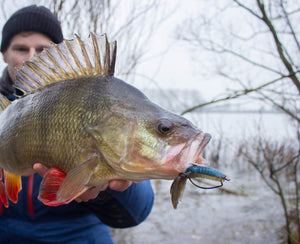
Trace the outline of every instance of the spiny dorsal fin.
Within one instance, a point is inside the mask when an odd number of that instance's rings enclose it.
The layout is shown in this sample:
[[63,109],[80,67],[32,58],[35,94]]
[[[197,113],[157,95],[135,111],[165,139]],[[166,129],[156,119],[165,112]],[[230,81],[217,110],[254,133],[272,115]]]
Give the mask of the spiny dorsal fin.
[[50,48],[45,49],[42,53],[34,56],[30,61],[26,61],[21,69],[18,70],[16,76],[16,82],[15,86],[26,94],[44,86],[64,80],[80,77],[99,75],[107,75],[112,76],[114,73],[116,54],[116,42],[109,43],[106,34],[99,36],[97,36],[91,33],[87,40],[83,41],[76,35],[74,40],[65,40],[59,44],[52,44]]
[[4,108],[5,110],[7,106],[8,107],[11,103],[6,97],[1,94],[0,95],[0,112],[4,110]]

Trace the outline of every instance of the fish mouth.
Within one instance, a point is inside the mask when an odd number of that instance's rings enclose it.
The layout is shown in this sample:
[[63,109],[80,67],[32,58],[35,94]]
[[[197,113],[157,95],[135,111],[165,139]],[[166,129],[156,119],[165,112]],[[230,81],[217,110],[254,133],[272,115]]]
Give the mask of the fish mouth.
[[200,132],[198,134],[181,146],[182,147],[178,154],[173,158],[172,163],[171,163],[173,168],[180,173],[185,172],[186,169],[192,165],[196,165],[206,167],[208,166],[208,162],[203,158],[200,155],[203,151],[205,147],[209,142],[211,138],[211,135],[207,133]]

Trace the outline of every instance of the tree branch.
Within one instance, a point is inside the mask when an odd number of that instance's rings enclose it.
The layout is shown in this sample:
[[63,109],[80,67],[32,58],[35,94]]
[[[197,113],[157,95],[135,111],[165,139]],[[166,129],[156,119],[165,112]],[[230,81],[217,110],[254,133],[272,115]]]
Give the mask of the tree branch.
[[268,17],[267,13],[266,13],[264,5],[261,1],[262,0],[257,0],[257,4],[263,16],[262,19],[262,21],[266,24],[270,31],[273,37],[277,50],[281,60],[288,71],[290,75],[290,77],[292,81],[297,88],[298,90],[299,95],[300,93],[300,82],[296,76],[293,67],[288,61],[284,54],[284,50],[283,49],[282,44],[280,41],[274,26],[273,25],[271,21]]
[[[243,91],[236,91],[235,94],[226,96],[227,97],[219,98],[221,99],[212,100],[208,102],[197,105],[182,112],[181,115],[191,112],[197,109],[208,105],[235,99],[246,95],[253,92],[257,92],[262,89],[283,79],[286,78],[290,77],[289,75],[287,76],[282,76],[276,79],[266,83],[262,85],[255,88],[242,90]],[[295,119],[300,122],[300,118],[296,117]],[[299,69],[296,73],[300,72],[300,70]],[[293,116],[295,116],[294,114]]]
[[289,14],[286,11],[284,5],[283,0],[281,0],[280,3],[282,10],[285,16],[285,18],[289,27],[291,31],[292,36],[296,44],[296,47],[297,45],[299,52],[300,50],[300,44],[297,38],[296,32],[295,31],[293,27],[289,18]]
[[296,120],[300,123],[300,117],[297,117],[296,114],[295,114],[283,106],[279,104],[273,99],[265,95],[261,92],[257,90],[256,92],[260,94],[260,95],[264,97],[264,99],[268,100],[269,101],[275,106],[282,111],[288,115],[292,118]]
[[249,12],[254,16],[261,20],[262,20],[262,17],[260,16],[255,12],[251,9],[245,5],[236,0],[232,0],[239,5],[239,6],[243,8]]

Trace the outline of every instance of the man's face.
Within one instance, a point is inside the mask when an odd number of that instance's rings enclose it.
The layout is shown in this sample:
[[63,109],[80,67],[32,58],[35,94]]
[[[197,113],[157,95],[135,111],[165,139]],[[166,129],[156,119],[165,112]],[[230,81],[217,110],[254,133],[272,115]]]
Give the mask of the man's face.
[[18,68],[22,67],[24,61],[30,60],[34,54],[40,53],[44,48],[50,47],[51,39],[45,35],[41,33],[35,32],[23,32],[14,36],[11,40],[10,44],[7,49],[3,53],[3,57],[4,61],[8,64],[8,71],[11,78],[14,81],[16,73],[16,67]]

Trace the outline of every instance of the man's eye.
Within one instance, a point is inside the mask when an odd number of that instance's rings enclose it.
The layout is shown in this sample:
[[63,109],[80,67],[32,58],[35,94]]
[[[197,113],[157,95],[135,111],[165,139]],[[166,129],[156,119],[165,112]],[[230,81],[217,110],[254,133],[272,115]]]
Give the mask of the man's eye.
[[36,53],[40,53],[45,49],[43,48],[38,48],[40,49],[36,49]]
[[21,52],[25,52],[29,50],[25,48],[23,48],[19,47],[21,48],[17,48],[14,50]]

